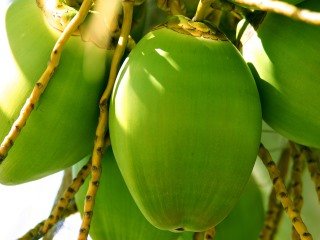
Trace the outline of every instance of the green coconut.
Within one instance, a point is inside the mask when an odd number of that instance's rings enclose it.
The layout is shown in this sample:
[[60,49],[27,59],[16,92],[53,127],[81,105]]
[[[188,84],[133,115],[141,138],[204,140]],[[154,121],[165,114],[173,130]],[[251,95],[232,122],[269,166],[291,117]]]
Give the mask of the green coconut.
[[[111,148],[109,148],[106,153],[102,161],[102,175],[97,196],[96,196],[94,212],[90,228],[90,235],[93,240],[125,240],[129,239],[140,240],[150,239],[155,240],[177,240],[180,234],[174,233],[167,231],[160,230],[151,225],[144,217],[136,205],[127,188],[119,170]],[[88,179],[86,181],[75,197],[78,208],[83,215],[84,201],[88,185]],[[75,175],[88,160],[88,157],[73,166],[73,174]]]
[[221,35],[211,33],[204,25],[200,25],[201,29],[191,33],[200,36],[196,37],[187,34],[188,25],[193,24],[183,19],[184,23],[180,23],[184,30],[179,29],[173,22],[179,22],[175,17],[167,24],[175,30],[165,27],[152,31],[141,40],[129,55],[119,72],[110,105],[110,119],[109,124],[111,140],[115,156],[128,188],[141,211],[152,224],[161,229],[176,231],[203,231],[216,225],[225,218],[239,199],[252,171],[260,141],[261,127],[261,112],[258,91],[249,69],[236,48]]
[[[65,45],[59,65],[40,101],[35,107],[14,145],[0,165],[0,182],[4,184],[17,184],[41,178],[72,165],[87,155],[92,149],[98,113],[98,102],[105,84],[104,74],[112,54],[104,49],[96,47],[92,42],[83,42],[80,36],[72,36]],[[53,47],[61,32],[48,25],[42,13],[35,0],[15,0],[8,7],[0,10],[0,50],[1,54],[0,63],[0,71],[2,76],[0,82],[0,142],[4,139],[12,125],[19,115],[22,107],[32,90],[36,82],[46,68]]]
[[[243,57],[254,67],[258,77],[256,77],[261,99],[263,118],[274,129],[285,137],[298,143],[320,149],[320,68],[319,70],[320,62],[319,54],[320,48],[319,42],[320,36],[320,27],[296,21],[286,17],[274,14],[268,14],[258,30],[258,33],[245,42],[243,49]],[[301,3],[298,7],[320,11],[320,3],[316,0],[311,0]]]

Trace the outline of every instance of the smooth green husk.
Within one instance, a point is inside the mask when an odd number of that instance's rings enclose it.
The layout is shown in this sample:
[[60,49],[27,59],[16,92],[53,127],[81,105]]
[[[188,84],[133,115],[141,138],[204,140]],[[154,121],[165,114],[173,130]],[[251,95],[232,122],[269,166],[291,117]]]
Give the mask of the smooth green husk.
[[197,38],[176,32],[166,28],[161,28],[150,33],[143,38],[132,51],[120,70],[111,100],[109,125],[111,140],[115,156],[126,183],[140,210],[151,223],[160,229],[173,230],[203,231],[217,224],[225,218],[238,200],[249,177],[255,161],[260,140],[261,126],[261,112],[258,92],[253,78],[247,66],[239,53],[230,42],[226,41]]
[[[247,41],[243,48],[243,54],[246,60],[252,64],[257,72],[257,83],[260,94],[264,120],[273,128],[285,137],[301,144],[313,147],[320,148],[320,72],[319,68],[320,64],[319,52],[320,27],[296,21],[290,19],[279,15],[272,14],[268,14],[264,20],[258,31],[258,36],[253,37]],[[320,3],[316,0],[309,0],[297,6],[303,8],[307,8],[320,11]]]
[[[90,229],[90,235],[93,240],[129,240],[127,239],[142,240],[148,239],[157,240],[177,240],[180,234],[160,230],[151,225],[143,216],[133,200],[125,184],[113,155],[112,149],[109,147],[102,161],[102,176],[100,181],[99,190],[96,197],[94,212]],[[83,213],[84,200],[85,198],[88,185],[88,178],[75,197],[77,206],[80,212]],[[90,159],[87,157],[80,162],[73,166],[73,174],[75,176],[82,166]]]
[[259,235],[261,229],[263,225],[265,211],[264,211],[261,193],[253,177],[250,179],[239,201],[235,207],[230,213],[228,217],[216,227],[216,233],[215,240],[232,240],[237,239],[256,240]]
[[[58,171],[71,165],[83,158],[91,151],[97,119],[99,98],[104,86],[104,75],[111,53],[98,48],[91,43],[84,43],[79,36],[72,36],[64,48],[59,66],[49,84],[40,101],[36,106],[30,117],[6,159],[0,165],[0,182],[4,184],[17,184],[37,179]],[[60,33],[46,24],[42,13],[34,0],[14,0],[7,9],[1,9],[0,30],[0,71],[1,75],[0,84],[0,141],[2,141],[18,116],[21,108],[31,92],[33,87],[45,69],[49,60],[51,51]]]
[[[232,240],[237,239],[254,240],[258,240],[259,233],[262,228],[264,220],[264,211],[262,198],[261,191],[258,187],[254,177],[251,177],[239,201],[226,219],[216,226],[216,231],[215,240]],[[191,240],[194,233],[185,233],[183,239],[186,240]]]

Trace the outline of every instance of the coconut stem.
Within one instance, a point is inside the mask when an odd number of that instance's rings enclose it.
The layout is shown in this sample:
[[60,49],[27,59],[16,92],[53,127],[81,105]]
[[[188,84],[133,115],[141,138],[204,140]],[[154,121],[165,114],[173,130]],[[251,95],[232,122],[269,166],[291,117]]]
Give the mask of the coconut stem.
[[199,1],[195,15],[192,20],[195,21],[200,21],[204,20],[207,14],[207,11],[209,7],[210,9],[210,5],[215,1],[213,0],[199,0]]
[[282,1],[276,0],[263,0],[259,1],[255,0],[234,0],[235,3],[240,4],[257,9],[264,11],[272,12],[286,16],[296,20],[305,22],[309,24],[318,25],[320,25],[320,13],[304,9],[299,8],[291,4]]
[[76,193],[82,185],[87,177],[90,173],[91,167],[91,160],[85,165],[84,165],[77,175],[73,180],[69,187],[68,186],[62,195],[57,202],[53,207],[51,212],[48,218],[44,223],[42,228],[41,228],[39,232],[43,237],[61,218],[61,217],[71,201],[74,197]]
[[84,165],[77,175],[76,177],[68,187],[64,186],[65,189],[59,198],[54,205],[48,218],[39,223],[32,229],[25,234],[18,240],[34,240],[39,239],[46,235],[48,231],[60,221],[65,218],[76,212],[77,208],[74,201],[72,201],[76,192],[77,192],[84,182],[90,172],[91,166],[91,160],[85,165]]
[[172,15],[184,15],[184,11],[182,9],[181,5],[180,0],[168,0],[168,6],[170,10]]
[[[72,168],[70,167],[64,170],[64,174],[58,191],[55,199],[54,205],[56,205],[59,200],[63,195],[64,191],[71,185],[73,179],[72,178]],[[63,225],[64,221],[65,220],[61,217],[60,221],[51,228],[48,232],[43,238],[43,240],[52,240],[54,236],[59,230],[62,225]],[[74,197],[69,204],[68,207],[69,208],[72,204],[75,205],[75,202]]]
[[50,80],[59,64],[60,59],[63,48],[65,44],[68,40],[72,34],[84,20],[92,4],[92,0],[84,0],[79,11],[76,15],[67,26],[62,33],[58,39],[51,53],[50,60],[47,67],[43,73],[40,78],[36,83],[29,97],[26,102],[22,108],[20,113],[18,117],[12,126],[9,132],[2,142],[0,146],[0,165],[2,161],[3,161],[19,135],[22,129],[25,125],[32,111],[39,100],[42,94],[45,90]]
[[[280,202],[277,200],[276,195],[275,189],[272,189],[272,190],[269,196],[268,208],[266,216],[264,221],[264,225],[259,235],[259,239],[264,240],[269,240],[273,239],[278,227],[282,213],[283,213],[283,209]],[[291,154],[291,150],[289,147],[285,147],[282,151],[280,158],[278,162],[278,168],[280,172],[281,179],[285,179],[288,172],[289,162]]]
[[315,152],[314,154],[310,148],[305,147],[305,148],[307,152],[307,163],[309,172],[312,179],[315,185],[315,189],[317,193],[318,199],[319,203],[320,201],[320,170],[319,165],[320,161],[320,157],[318,156],[316,156]]
[[185,12],[182,7],[181,4],[180,0],[156,0],[158,8],[159,8],[164,11],[170,13],[168,14],[177,15],[185,15]]
[[90,227],[95,199],[99,184],[101,172],[101,161],[103,156],[103,152],[105,145],[105,137],[107,129],[108,117],[108,110],[107,103],[111,95],[112,91],[116,78],[120,63],[127,45],[132,23],[133,10],[134,4],[134,0],[122,0],[123,12],[123,22],[119,39],[112,59],[108,81],[107,86],[100,100],[99,105],[99,111],[100,109],[98,124],[96,131],[96,135],[92,157],[92,167],[91,174],[92,174],[85,200],[84,208],[84,212],[78,238],[79,240],[83,240],[87,239]]
[[[30,230],[25,234],[21,237],[17,239],[19,240],[37,240],[43,237],[39,232],[45,222],[45,220],[44,220],[39,223],[32,229]],[[63,220],[73,214],[77,212],[77,208],[75,202],[72,202],[72,204],[69,204],[67,208],[64,210],[63,214],[60,218],[60,221]]]
[[[294,209],[297,213],[301,214],[301,210],[303,205],[302,186],[302,174],[304,169],[304,165],[306,158],[306,150],[302,148],[301,151],[297,148],[296,148],[295,144],[291,143],[293,163],[291,173],[291,177],[290,184],[291,182],[290,190],[289,190],[291,194],[293,199]],[[292,231],[292,239],[295,240],[300,240],[299,234],[297,232],[293,226]]]
[[299,213],[296,212],[294,205],[292,201],[289,196],[288,192],[282,179],[281,180],[280,172],[273,160],[268,150],[264,147],[261,142],[259,150],[259,156],[268,170],[270,177],[273,183],[274,188],[276,192],[276,196],[281,203],[284,209],[291,221],[296,230],[299,234],[301,240],[309,240],[313,239],[312,235],[308,232],[307,228],[302,219]]

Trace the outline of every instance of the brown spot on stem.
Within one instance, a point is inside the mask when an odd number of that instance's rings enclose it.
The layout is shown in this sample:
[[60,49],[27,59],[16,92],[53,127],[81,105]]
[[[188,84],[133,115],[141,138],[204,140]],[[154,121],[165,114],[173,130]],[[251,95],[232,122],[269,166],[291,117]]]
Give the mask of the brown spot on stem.
[[279,177],[274,177],[276,178],[273,178],[272,182],[273,180],[273,184],[276,184],[279,179]]
[[18,133],[19,131],[20,133],[21,129],[19,125],[15,125],[15,129]]
[[103,148],[102,147],[98,147],[96,151],[97,151],[97,153],[101,156],[103,153]]
[[287,198],[288,197],[286,192],[280,192],[279,195],[281,198]]
[[84,213],[85,215],[86,216],[90,218],[92,218],[90,217],[94,214],[93,213],[92,211],[88,211]]
[[308,232],[304,232],[302,235],[305,237],[310,237],[312,235]]
[[293,223],[300,222],[300,218],[298,217],[294,217],[292,220]]
[[82,170],[84,170],[88,169],[88,165],[84,165],[82,168]]
[[105,108],[106,104],[107,106],[107,101],[108,101],[105,97],[101,102],[100,100],[99,107],[101,108]]
[[99,166],[95,165],[92,165],[92,171],[98,171],[99,170]]
[[75,191],[76,190],[71,187],[68,187],[67,191],[70,193],[74,193]]
[[92,200],[92,196],[90,195],[86,195],[86,201],[91,201]]
[[92,182],[93,185],[97,187],[99,186],[99,181],[96,181]]
[[269,168],[275,166],[275,163],[273,161],[269,161],[267,164],[267,165]]
[[41,82],[37,82],[36,85],[39,89],[43,88],[43,84]]

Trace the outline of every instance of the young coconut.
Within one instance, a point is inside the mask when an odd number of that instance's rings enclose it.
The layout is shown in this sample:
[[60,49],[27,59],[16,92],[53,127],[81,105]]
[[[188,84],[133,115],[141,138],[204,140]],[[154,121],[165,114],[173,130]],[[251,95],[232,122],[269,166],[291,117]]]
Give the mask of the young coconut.
[[[136,205],[130,194],[118,168],[111,147],[106,152],[102,162],[102,176],[100,182],[99,191],[96,198],[94,211],[89,234],[93,240],[103,240],[107,239],[118,240],[124,240],[128,239],[141,240],[149,239],[156,240],[177,240],[180,234],[174,233],[167,231],[160,230],[151,225],[144,217]],[[79,191],[75,197],[78,208],[83,215],[83,209],[86,192],[88,185],[88,179]],[[75,176],[83,165],[90,159],[88,157],[73,166],[73,172]]]
[[250,176],[257,154],[260,141],[261,127],[261,112],[258,92],[252,75],[237,49],[217,31],[215,33],[203,24],[192,22],[183,17],[175,16],[164,26],[147,34],[132,51],[120,70],[111,100],[109,128],[114,154],[129,190],[141,211],[152,224],[161,229],[175,231],[203,231],[216,225],[226,217],[238,200]]
[[[111,58],[111,51],[96,47],[92,42],[83,42],[80,36],[72,36],[64,47],[60,63],[40,101],[35,107],[25,126],[6,157],[0,162],[0,182],[4,184],[17,184],[37,179],[58,171],[72,165],[88,154],[92,149],[98,113],[98,102],[104,86],[104,75]],[[8,133],[35,84],[45,69],[50,57],[50,53],[61,32],[50,26],[34,0],[15,0],[6,8],[1,9],[0,20],[0,71],[2,75],[0,82],[0,141],[2,141]]]
[[[274,14],[268,14],[259,28],[257,34],[250,34],[254,36],[245,42],[243,48],[243,55],[247,62],[251,63],[257,71],[257,83],[260,94],[264,120],[274,129],[287,138],[301,144],[320,149],[320,73],[319,69],[320,63],[319,53],[320,49],[319,41],[320,37],[320,27],[296,21],[286,17]],[[316,11],[320,11],[320,3],[316,0],[308,0],[298,5],[298,7],[310,9]]]

